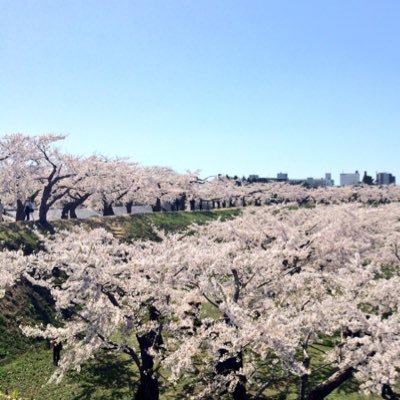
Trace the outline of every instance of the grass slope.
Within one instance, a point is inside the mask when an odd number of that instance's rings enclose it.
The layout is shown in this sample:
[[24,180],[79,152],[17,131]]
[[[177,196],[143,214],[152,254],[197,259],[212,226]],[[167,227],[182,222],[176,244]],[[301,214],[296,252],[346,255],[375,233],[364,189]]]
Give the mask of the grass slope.
[[[52,222],[52,227],[58,230],[64,229],[68,230],[75,226],[80,226],[90,229],[103,228],[113,233],[117,230],[122,240],[131,241],[137,239],[145,239],[156,240],[157,238],[153,228],[163,229],[169,232],[173,232],[186,229],[191,223],[203,224],[216,219],[226,220],[238,216],[241,212],[237,209],[225,209],[205,212],[182,212],[160,213],[143,214],[103,217],[95,217],[82,220],[58,220]],[[41,230],[40,226],[36,226],[34,222],[17,222],[15,223],[0,223],[0,249],[5,248],[13,250],[23,249],[26,254],[36,251],[40,248],[40,242],[35,230]]]

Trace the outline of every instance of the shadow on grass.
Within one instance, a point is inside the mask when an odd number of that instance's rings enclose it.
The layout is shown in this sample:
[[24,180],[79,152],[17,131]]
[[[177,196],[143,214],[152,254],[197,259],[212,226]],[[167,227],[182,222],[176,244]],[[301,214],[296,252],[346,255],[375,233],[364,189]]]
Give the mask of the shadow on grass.
[[125,360],[113,354],[108,354],[104,352],[96,356],[94,362],[84,367],[80,373],[74,373],[70,375],[74,381],[79,382],[81,389],[81,393],[73,398],[75,400],[87,400],[89,399],[104,400],[114,399],[119,400],[132,399],[136,389],[139,377],[138,373],[132,365],[131,360]]

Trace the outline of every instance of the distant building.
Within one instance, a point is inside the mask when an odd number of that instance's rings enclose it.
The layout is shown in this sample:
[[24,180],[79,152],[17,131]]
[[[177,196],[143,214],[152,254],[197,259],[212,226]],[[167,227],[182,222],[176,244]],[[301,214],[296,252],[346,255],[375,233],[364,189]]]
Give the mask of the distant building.
[[312,177],[308,177],[304,182],[304,183],[306,186],[315,188],[318,187],[325,186],[325,182],[324,179],[317,179]]
[[334,179],[333,181],[331,173],[326,173],[325,176],[325,180],[324,178],[325,184],[325,186],[334,186]]
[[247,179],[249,181],[258,181],[259,177],[259,175],[253,174],[251,175],[249,175]]
[[286,173],[281,173],[281,172],[277,174],[277,180],[280,181],[288,181],[288,174]]
[[390,173],[385,172],[381,172],[376,174],[376,184],[379,185],[383,185],[396,184],[396,178]]
[[304,183],[305,184],[309,187],[313,187],[314,188],[319,187],[334,186],[334,181],[331,177],[331,173],[326,173],[324,178],[314,178],[310,177],[305,180]]
[[356,173],[341,173],[340,176],[340,186],[343,186],[356,185],[360,183],[360,175],[358,171],[354,172]]

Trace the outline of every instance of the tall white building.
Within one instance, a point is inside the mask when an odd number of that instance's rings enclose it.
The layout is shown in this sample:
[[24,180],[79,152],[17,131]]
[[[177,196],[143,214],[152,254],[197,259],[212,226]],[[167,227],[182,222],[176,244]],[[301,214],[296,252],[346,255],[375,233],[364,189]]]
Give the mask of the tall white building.
[[340,186],[343,186],[356,185],[360,183],[360,175],[358,171],[354,172],[356,173],[341,173],[340,176]]

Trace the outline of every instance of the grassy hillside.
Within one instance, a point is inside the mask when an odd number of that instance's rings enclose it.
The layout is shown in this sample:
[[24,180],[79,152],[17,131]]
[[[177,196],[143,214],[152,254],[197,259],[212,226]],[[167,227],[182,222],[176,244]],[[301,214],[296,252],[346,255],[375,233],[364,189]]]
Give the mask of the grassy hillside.
[[[153,240],[157,239],[153,227],[171,232],[186,229],[191,223],[203,224],[219,218],[223,220],[236,217],[241,212],[237,209],[228,209],[205,212],[183,212],[161,213],[143,214],[103,217],[95,217],[82,220],[58,220],[52,222],[52,226],[57,230],[64,229],[70,229],[75,226],[82,226],[89,229],[104,228],[117,236],[122,240],[129,241],[136,239],[148,239]],[[40,249],[40,242],[35,232],[36,229],[41,229],[32,222],[18,222],[14,223],[4,223],[0,224],[0,248],[6,248],[14,250],[21,249],[27,254]]]

